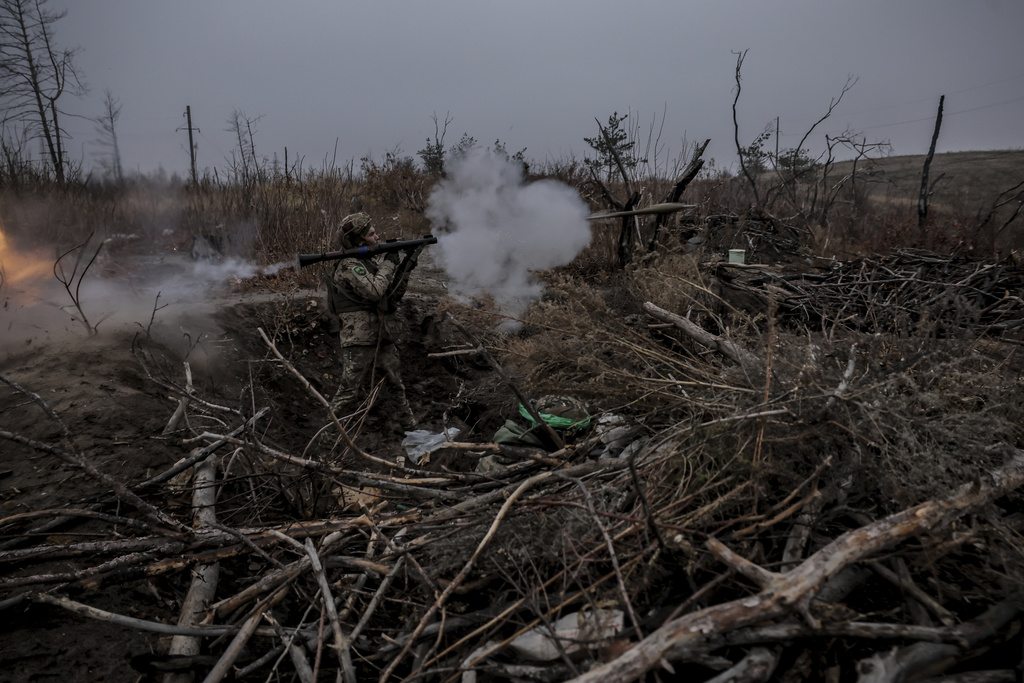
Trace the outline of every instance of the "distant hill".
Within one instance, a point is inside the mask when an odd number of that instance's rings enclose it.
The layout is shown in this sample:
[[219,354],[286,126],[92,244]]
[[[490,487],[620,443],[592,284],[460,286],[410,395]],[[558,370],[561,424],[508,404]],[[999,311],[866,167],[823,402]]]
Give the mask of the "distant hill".
[[[931,199],[932,206],[971,218],[981,211],[988,211],[999,194],[1024,182],[1024,150],[994,150],[935,154],[929,172],[929,185],[934,184],[934,192]],[[869,188],[869,197],[875,201],[916,204],[920,188],[925,155],[907,155],[859,161],[856,166],[855,183],[865,182]],[[838,162],[832,174],[837,179],[854,171],[853,161]]]

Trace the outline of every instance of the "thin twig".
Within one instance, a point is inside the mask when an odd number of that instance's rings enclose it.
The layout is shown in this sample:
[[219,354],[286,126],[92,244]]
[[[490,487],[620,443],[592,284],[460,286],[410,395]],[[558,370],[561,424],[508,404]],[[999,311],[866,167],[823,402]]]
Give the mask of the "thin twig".
[[614,545],[595,508],[591,494],[581,479],[570,477],[563,477],[568,481],[570,481],[580,489],[587,507],[604,540],[617,580],[623,604],[623,608],[629,615],[638,639],[643,639],[644,635],[627,590],[616,551]]

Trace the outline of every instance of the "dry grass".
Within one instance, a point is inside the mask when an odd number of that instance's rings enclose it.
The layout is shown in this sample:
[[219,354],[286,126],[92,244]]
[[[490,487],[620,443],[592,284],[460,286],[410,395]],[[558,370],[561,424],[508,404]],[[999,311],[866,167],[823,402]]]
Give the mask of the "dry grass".
[[[957,216],[965,222],[976,220],[991,207],[992,202],[999,193],[1024,179],[1024,150],[996,150],[980,152],[963,152],[936,154],[930,168],[930,183],[937,181],[932,205],[937,212]],[[916,209],[925,157],[921,155],[909,155],[874,159],[860,162],[858,170],[867,189],[867,199],[882,204],[899,204]],[[835,171],[838,176],[848,175],[852,170],[852,162],[836,163]]]

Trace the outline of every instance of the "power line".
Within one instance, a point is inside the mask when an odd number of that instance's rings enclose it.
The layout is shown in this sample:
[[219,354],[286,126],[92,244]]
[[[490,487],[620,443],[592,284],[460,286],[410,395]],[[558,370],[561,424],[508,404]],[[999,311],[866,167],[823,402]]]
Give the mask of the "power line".
[[[971,112],[1003,106],[1019,102],[1024,101],[1024,96],[1012,99],[960,110],[953,112],[945,112],[944,117],[949,117]],[[917,118],[862,127],[857,127],[859,131],[865,131],[915,123],[934,121],[935,115]],[[799,134],[788,134],[782,133],[780,137],[799,137]],[[884,107],[874,109],[884,109]],[[852,116],[852,114],[847,114],[847,116]]]
[[[945,113],[945,117],[976,111],[1012,104],[1017,102],[1024,101],[1024,96],[1013,99],[961,110],[954,112],[949,112]],[[862,130],[869,130],[913,123],[925,122],[934,120],[934,116],[913,119],[864,127]]]
[[[923,98],[875,107],[847,113],[848,116],[871,112],[925,102],[935,102],[935,97]],[[1015,76],[1009,77],[986,83],[948,92],[947,95],[954,95],[984,88],[994,85],[1016,80],[1024,79],[1024,74],[1020,74]]]
[[[853,117],[863,114],[901,107],[924,102],[935,102],[935,97],[929,97],[908,101],[899,102],[850,112],[844,112],[843,116]],[[1024,79],[1024,73],[946,93],[954,95],[1004,83]],[[1023,98],[1014,99],[949,113],[951,115],[1014,103]],[[933,120],[934,116],[885,124],[881,124],[864,128],[866,130],[890,126]],[[809,118],[790,119],[791,125],[813,120]]]

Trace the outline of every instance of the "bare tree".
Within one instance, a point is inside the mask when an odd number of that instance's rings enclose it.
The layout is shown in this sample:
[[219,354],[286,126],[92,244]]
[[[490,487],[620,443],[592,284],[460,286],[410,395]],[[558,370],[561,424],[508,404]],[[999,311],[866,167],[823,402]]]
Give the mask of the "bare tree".
[[105,93],[103,114],[96,118],[97,130],[101,136],[99,144],[108,150],[108,155],[104,156],[100,162],[108,176],[112,177],[118,185],[123,185],[124,177],[116,129],[122,107],[120,101],[115,98],[108,88]]
[[26,132],[29,139],[41,139],[57,180],[62,183],[66,180],[67,161],[65,153],[65,134],[59,121],[64,114],[58,107],[58,100],[66,93],[77,96],[85,93],[86,89],[79,79],[74,66],[75,50],[60,50],[54,45],[53,27],[67,12],[53,12],[46,9],[47,0],[0,0],[0,99],[8,121],[17,122]]
[[454,118],[447,112],[442,124],[435,111],[432,116],[435,132],[433,140],[427,139],[425,147],[417,152],[423,163],[425,172],[430,175],[443,175],[446,150],[444,142],[448,127]]
[[228,125],[227,131],[236,136],[239,157],[232,162],[232,169],[236,177],[245,187],[255,182],[260,184],[263,180],[263,165],[256,154],[254,143],[254,127],[263,116],[250,117],[240,110],[234,109],[227,121]]
[[[857,188],[857,176],[859,163],[863,160],[872,158],[871,154],[886,156],[891,153],[891,144],[886,140],[869,142],[858,132],[848,129],[839,136],[825,136],[827,152],[826,158],[821,164],[821,173],[817,185],[821,186],[822,196],[819,219],[822,226],[829,225],[829,214],[844,188],[848,185],[849,206],[852,213],[864,210]],[[836,159],[835,150],[838,146],[854,152],[854,156],[851,161],[850,172],[833,181],[830,176],[835,167]]]
[[34,171],[24,151],[29,144],[24,127],[15,125],[4,116],[0,122],[0,184],[9,184],[16,185],[23,179],[30,177]]
[[[804,146],[812,133],[820,124],[830,117],[845,95],[857,82],[857,77],[849,75],[838,96],[831,99],[826,112],[805,131],[797,146],[783,154],[776,153],[772,159],[776,177],[779,181],[778,191],[791,203],[793,208],[807,221],[815,214],[819,190],[825,190],[825,185],[815,182],[810,182],[808,190],[809,194],[806,203],[802,204],[798,195],[798,190],[802,180],[816,170],[822,158],[811,159]],[[827,176],[828,166],[833,160],[831,156],[833,148],[826,135],[827,154],[825,168]],[[847,130],[846,137],[851,137],[852,133]]]
[[753,192],[755,205],[760,205],[760,199],[756,183],[748,167],[747,160],[748,154],[740,143],[739,138],[739,131],[737,110],[737,106],[741,91],[741,73],[742,65],[748,51],[747,49],[741,52],[733,52],[737,57],[735,69],[735,80],[736,84],[735,95],[732,107],[732,113],[734,128],[734,141],[737,151],[741,170],[748,182]]

